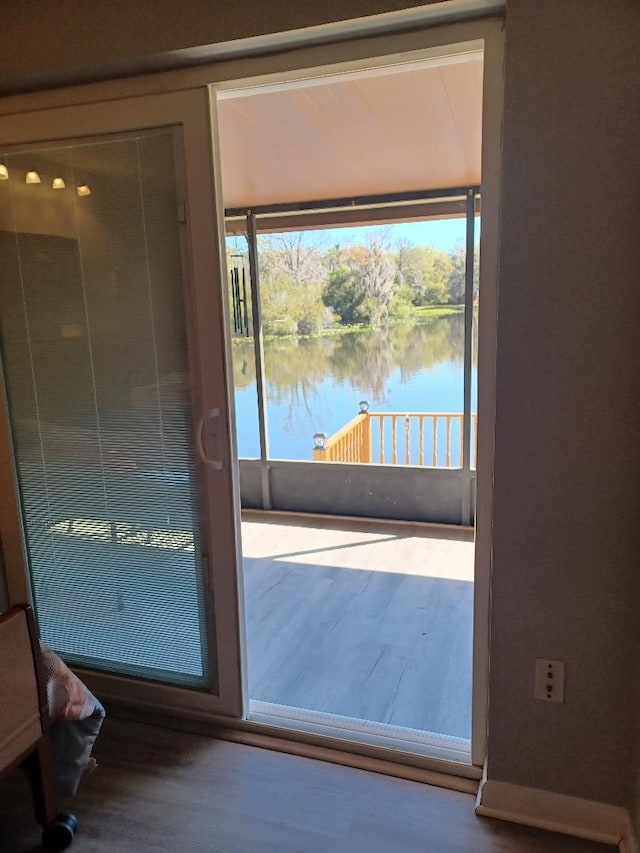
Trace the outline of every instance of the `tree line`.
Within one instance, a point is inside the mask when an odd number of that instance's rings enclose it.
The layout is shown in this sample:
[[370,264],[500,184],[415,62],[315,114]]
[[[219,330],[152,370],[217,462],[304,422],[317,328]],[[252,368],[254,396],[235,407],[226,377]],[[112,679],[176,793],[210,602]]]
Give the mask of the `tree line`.
[[[258,247],[263,330],[266,335],[310,335],[338,325],[366,325],[377,329],[386,328],[391,320],[408,319],[422,306],[463,304],[465,288],[465,249],[457,245],[450,253],[431,246],[417,246],[404,239],[392,244],[386,232],[380,231],[369,236],[363,244],[335,245],[328,247],[310,239],[308,231],[258,236]],[[230,267],[240,263],[231,247],[227,250]],[[474,292],[477,293],[477,262],[474,266]]]

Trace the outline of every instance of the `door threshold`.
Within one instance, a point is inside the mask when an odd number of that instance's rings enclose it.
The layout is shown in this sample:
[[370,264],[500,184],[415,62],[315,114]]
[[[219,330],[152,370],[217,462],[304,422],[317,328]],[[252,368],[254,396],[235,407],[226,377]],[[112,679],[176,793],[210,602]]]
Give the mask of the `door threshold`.
[[[220,739],[349,767],[476,795],[482,772],[481,768],[471,763],[469,751],[447,750],[445,746],[429,746],[425,744],[417,748],[415,744],[378,736],[355,738],[352,731],[318,723],[314,726],[270,713],[279,707],[261,702],[245,719],[229,717],[195,710],[113,696],[108,703],[109,716]],[[287,708],[287,713],[296,710]]]
[[361,744],[389,750],[411,756],[418,756],[435,759],[468,770],[471,766],[471,740],[439,733],[417,730],[385,723],[359,719],[322,712],[254,700],[250,700],[247,721],[296,732],[325,737],[351,744]]

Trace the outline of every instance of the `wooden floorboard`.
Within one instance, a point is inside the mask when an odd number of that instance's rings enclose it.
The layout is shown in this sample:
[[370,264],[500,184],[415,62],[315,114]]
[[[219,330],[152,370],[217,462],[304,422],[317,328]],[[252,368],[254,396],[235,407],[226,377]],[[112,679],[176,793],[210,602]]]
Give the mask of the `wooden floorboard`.
[[[108,718],[94,750],[100,767],[85,779],[72,806],[81,826],[72,850],[76,853],[151,853],[157,851],[225,853],[514,853],[609,853],[615,848],[474,816],[473,796],[304,758]],[[33,823],[27,781],[17,772],[0,783],[0,850],[15,853],[40,851],[38,827]]]
[[261,520],[243,521],[242,531],[250,697],[256,700],[461,737],[470,738],[474,544],[472,531],[343,520]]

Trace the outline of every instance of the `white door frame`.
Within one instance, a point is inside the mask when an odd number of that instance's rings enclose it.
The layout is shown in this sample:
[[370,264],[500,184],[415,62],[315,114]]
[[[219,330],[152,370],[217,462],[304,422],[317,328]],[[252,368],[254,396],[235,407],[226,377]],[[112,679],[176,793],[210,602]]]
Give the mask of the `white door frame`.
[[[454,45],[457,53],[483,46],[484,52],[482,143],[482,213],[478,353],[478,425],[477,504],[474,585],[474,627],[471,760],[478,767],[483,765],[486,753],[489,644],[489,586],[491,563],[492,478],[494,454],[495,380],[498,250],[504,43],[502,21],[491,20],[459,24],[425,33],[425,40],[431,43],[421,49],[390,54],[387,50],[372,54],[367,58],[338,63],[330,61],[334,52],[330,46],[324,52],[326,64],[309,66],[302,63],[296,68],[280,73],[247,76],[211,83],[211,91],[215,170],[217,176],[221,176],[220,153],[217,135],[217,99],[242,89],[257,93],[263,88],[272,90],[315,82],[336,74],[368,70],[424,60],[447,54]],[[225,232],[221,230],[218,237],[224,247]]]
[[[176,152],[177,168],[185,188],[186,227],[184,283],[191,377],[194,393],[194,423],[198,424],[201,415],[219,409],[223,425],[218,434],[218,453],[225,461],[221,469],[200,463],[199,470],[205,522],[203,539],[206,637],[215,639],[209,650],[216,655],[219,693],[202,692],[82,670],[87,682],[105,698],[119,694],[125,683],[126,696],[177,708],[199,709],[240,718],[244,713],[243,698],[246,693],[241,674],[247,669],[241,664],[242,592],[238,585],[239,534],[237,525],[239,500],[236,466],[229,463],[235,456],[235,438],[227,403],[230,397],[227,386],[224,343],[225,293],[217,284],[224,268],[215,236],[218,226],[212,165],[208,93],[203,87],[187,91],[143,96],[104,104],[96,103],[25,113],[11,117],[0,117],[0,143],[6,147],[44,143],[179,125],[182,129],[182,143]],[[30,600],[26,554],[5,398],[5,415],[0,426],[0,475],[12,499],[1,504],[0,519],[9,604]],[[180,228],[176,209],[176,229]]]
[[[300,33],[295,32],[274,38],[274,51],[268,54],[239,56],[240,43],[235,58],[195,67],[51,91],[12,96],[0,101],[0,140],[5,141],[5,131],[28,111],[30,132],[20,132],[16,141],[26,141],[35,135],[44,110],[62,106],[88,104],[98,125],[103,109],[101,102],[131,99],[138,95],[187,90],[245,80],[264,81],[268,75],[279,75],[282,80],[315,75],[318,69],[341,65],[344,71],[407,56],[411,53],[479,39],[485,43],[482,174],[481,289],[478,352],[478,446],[474,624],[472,763],[481,768],[486,754],[489,648],[489,591],[491,574],[495,405],[495,371],[497,324],[497,291],[502,120],[504,79],[504,24],[501,18],[482,18],[403,32],[396,30],[393,13],[389,17],[389,28],[383,34],[363,35],[358,21],[346,21],[332,26],[331,42],[300,47]],[[24,565],[16,570],[22,545],[14,507],[0,516],[5,558],[10,554],[10,586],[18,595],[24,591]],[[218,594],[227,594],[226,622],[218,627],[241,638],[236,662],[238,671],[229,677],[246,690],[241,615],[229,613],[231,601],[240,606],[242,593],[238,582],[224,577]],[[181,708],[185,715],[198,712],[172,696],[172,688],[166,688],[153,707]],[[9,461],[0,427],[0,485],[9,480]],[[218,224],[210,233],[199,227],[193,237],[208,246],[211,234],[220,233],[219,179],[216,198]],[[219,278],[219,290],[225,290],[219,247],[209,248],[208,257]],[[138,705],[146,704],[136,682],[126,681],[126,696]],[[100,688],[122,696],[120,679],[104,677]],[[211,149],[200,152],[200,163],[210,187]],[[226,437],[235,454],[233,435]],[[235,538],[236,520],[229,521]],[[249,728],[241,719],[233,725]],[[231,550],[239,554],[237,539]],[[218,294],[218,303],[227,296]],[[62,127],[61,136],[70,135]]]

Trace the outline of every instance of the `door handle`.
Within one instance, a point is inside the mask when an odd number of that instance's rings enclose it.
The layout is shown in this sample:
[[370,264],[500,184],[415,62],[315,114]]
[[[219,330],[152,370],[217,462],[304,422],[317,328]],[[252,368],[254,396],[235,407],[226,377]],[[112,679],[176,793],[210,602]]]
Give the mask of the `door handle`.
[[[203,434],[207,425],[215,421],[221,424],[221,414],[220,409],[216,407],[204,413],[199,420],[196,432],[196,442],[199,458],[208,466],[218,471],[223,469],[223,458],[213,458],[207,455]],[[217,449],[220,453],[220,431],[215,431]]]

